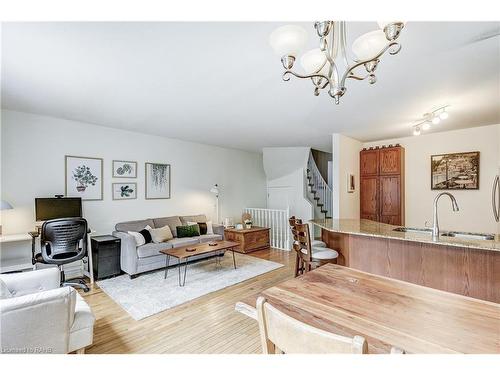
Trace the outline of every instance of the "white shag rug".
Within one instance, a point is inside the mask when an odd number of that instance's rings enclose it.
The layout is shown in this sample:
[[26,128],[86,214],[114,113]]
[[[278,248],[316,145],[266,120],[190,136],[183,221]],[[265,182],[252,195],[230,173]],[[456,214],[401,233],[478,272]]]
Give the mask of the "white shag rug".
[[[226,252],[222,258],[220,266],[216,265],[215,257],[188,264],[185,286],[180,287],[178,283],[178,267],[169,267],[167,279],[164,279],[164,269],[142,274],[132,280],[127,274],[97,282],[98,286],[136,320],[140,320],[199,297],[241,282],[284,266],[278,263],[261,259],[243,254],[235,253],[237,269],[233,268],[232,252]],[[184,273],[184,266],[181,267],[181,277]]]

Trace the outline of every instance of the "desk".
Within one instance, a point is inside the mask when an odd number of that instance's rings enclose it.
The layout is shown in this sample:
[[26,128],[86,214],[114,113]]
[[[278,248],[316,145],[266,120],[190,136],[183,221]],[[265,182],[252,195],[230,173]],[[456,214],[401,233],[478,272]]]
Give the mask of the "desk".
[[[360,335],[367,339],[370,353],[388,353],[392,346],[403,349],[410,353],[500,353],[500,304],[468,297],[380,276],[337,265],[327,264],[300,277],[279,284],[260,293],[275,307],[294,318],[323,330],[348,336]],[[256,319],[254,298],[237,303],[236,310]]]
[[[31,262],[31,257],[28,246],[26,246],[26,256],[22,257],[1,257],[4,258],[0,260],[0,273],[19,271],[25,270],[34,268]],[[28,242],[31,241],[31,236],[26,233],[19,234],[8,234],[0,236],[0,246],[2,249],[2,254],[7,252],[11,253],[15,251],[18,252],[23,251],[19,248],[23,246],[22,242],[24,241]],[[12,249],[8,248],[12,247]]]

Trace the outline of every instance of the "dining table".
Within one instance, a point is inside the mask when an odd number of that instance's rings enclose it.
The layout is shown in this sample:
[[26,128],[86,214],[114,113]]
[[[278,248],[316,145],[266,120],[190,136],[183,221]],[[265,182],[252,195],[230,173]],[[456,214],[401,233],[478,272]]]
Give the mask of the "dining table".
[[389,353],[393,347],[408,353],[430,354],[461,353],[500,353],[500,304],[443,291],[365,272],[334,264],[327,264],[298,277],[285,281],[255,295],[249,296],[236,303],[235,310],[257,320],[255,305],[258,296],[262,296],[273,306],[297,320],[326,331],[351,337],[357,335],[362,336],[368,341],[369,353]]

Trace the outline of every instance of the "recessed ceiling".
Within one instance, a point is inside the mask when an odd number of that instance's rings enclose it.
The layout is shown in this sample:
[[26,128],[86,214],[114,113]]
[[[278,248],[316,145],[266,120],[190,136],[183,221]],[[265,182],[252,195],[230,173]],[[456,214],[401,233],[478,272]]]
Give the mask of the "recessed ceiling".
[[[378,83],[351,81],[346,94],[338,106],[324,93],[314,98],[309,80],[291,79],[288,83],[281,80],[281,63],[268,44],[268,36],[280,23],[190,23],[186,22],[48,23],[2,23],[2,108],[45,115],[198,142],[259,152],[264,146],[306,146],[331,151],[331,133],[339,132],[363,141],[369,141],[410,135],[412,125],[426,112],[442,105],[449,105],[450,118],[430,131],[438,131],[500,123],[500,51],[497,22],[408,22],[400,39],[403,47],[399,55],[383,57],[377,72]],[[348,47],[358,35],[377,28],[376,22],[348,22]],[[316,48],[318,43],[311,23],[302,24],[309,32],[309,48]]]

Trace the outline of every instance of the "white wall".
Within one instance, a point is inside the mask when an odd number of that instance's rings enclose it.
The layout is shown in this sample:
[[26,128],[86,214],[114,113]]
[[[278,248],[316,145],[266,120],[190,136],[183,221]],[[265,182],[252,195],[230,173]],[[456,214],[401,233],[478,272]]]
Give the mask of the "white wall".
[[283,205],[285,201],[290,211],[290,215],[294,215],[306,221],[312,219],[314,214],[313,207],[306,197],[305,174],[310,148],[306,147],[265,147],[263,151],[264,168],[266,173],[268,194],[270,198],[277,197],[276,202],[269,200],[268,203],[269,208],[287,208],[283,206],[279,207],[278,205]]
[[[243,207],[266,207],[266,183],[261,154],[205,145],[97,126],[89,124],[42,116],[2,110],[1,149],[2,198],[10,202],[16,209],[2,212],[4,233],[19,233],[34,229],[34,198],[64,194],[65,183],[64,170],[65,155],[91,156],[104,159],[103,177],[104,187],[104,201],[87,201],[83,203],[84,214],[90,225],[100,233],[110,233],[116,222],[152,217],[204,213],[214,218],[214,196],[208,191],[217,182],[221,189],[220,203],[221,207],[220,218],[232,217],[238,222]],[[124,181],[112,178],[111,164],[113,159],[138,161],[138,178],[129,180],[138,183],[138,200],[113,201],[111,197],[111,183]],[[159,200],[144,200],[144,164],[146,162],[162,162],[171,164],[171,199]]]
[[[359,194],[359,152],[362,148],[362,143],[352,138],[339,134],[333,134],[332,139],[333,166],[333,218],[354,219],[359,218],[359,207],[360,203]],[[355,191],[351,193],[347,192],[348,178],[349,173],[355,175]]]
[[493,217],[491,205],[491,190],[494,177],[498,172],[500,157],[499,147],[500,143],[500,124],[452,131],[426,134],[420,136],[416,136],[365,143],[363,147],[400,143],[405,149],[406,189],[406,226],[413,226],[422,227],[426,221],[432,224],[432,209],[433,199],[440,192],[431,190],[430,157],[435,154],[475,151],[480,151],[480,173],[479,190],[472,190],[464,191],[454,190],[450,191],[456,198],[460,208],[459,212],[453,214],[449,200],[446,196],[439,203],[439,218],[441,228],[446,229],[475,231],[496,233],[499,228]]

